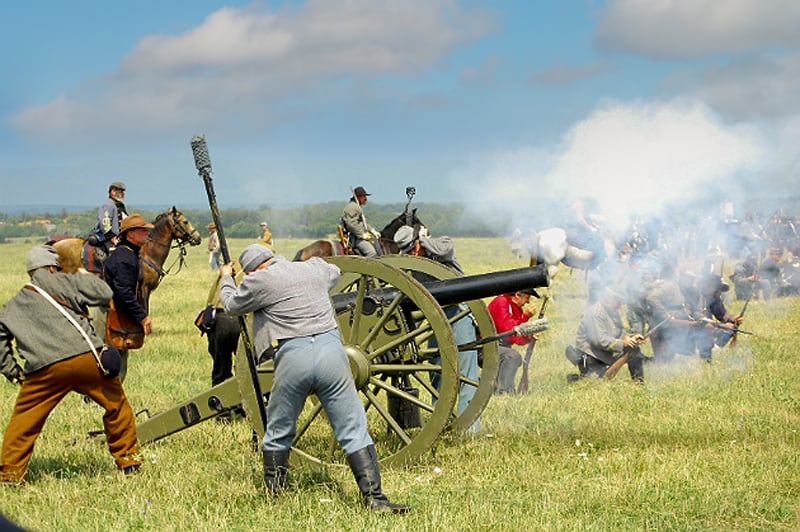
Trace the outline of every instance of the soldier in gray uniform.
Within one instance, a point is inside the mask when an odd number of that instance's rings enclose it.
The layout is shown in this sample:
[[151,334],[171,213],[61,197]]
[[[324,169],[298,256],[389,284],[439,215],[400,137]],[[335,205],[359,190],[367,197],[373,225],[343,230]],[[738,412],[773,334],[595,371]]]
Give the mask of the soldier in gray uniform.
[[[581,377],[593,375],[600,377],[604,376],[606,370],[627,350],[635,350],[627,363],[632,380],[644,382],[643,357],[638,346],[645,340],[641,334],[625,335],[620,310],[625,297],[623,293],[609,286],[600,300],[586,308],[577,333],[575,349],[568,349],[568,359],[579,367]],[[570,352],[577,353],[577,357],[570,356]]]
[[352,198],[343,209],[342,224],[345,230],[350,234],[351,242],[351,246],[356,249],[362,255],[370,258],[374,258],[380,254],[379,243],[381,233],[367,223],[361,205],[366,203],[369,195],[363,187],[359,186],[354,189]]
[[347,355],[344,350],[328,292],[337,282],[341,273],[339,268],[317,257],[301,262],[290,262],[260,244],[253,244],[244,249],[239,260],[245,276],[237,287],[232,276],[232,262],[221,267],[220,297],[226,313],[233,315],[253,314],[254,342],[258,353],[267,349],[273,339],[279,343],[274,358],[274,380],[268,405],[268,420],[262,445],[265,483],[272,494],[283,493],[287,482],[289,452],[296,432],[296,423],[308,396],[314,393],[322,403],[338,442],[345,453],[367,507],[376,512],[404,513],[410,510],[408,506],[390,502],[382,492],[378,460],[374,444],[368,432],[365,412],[356,390]]
[[3,439],[0,472],[0,482],[20,483],[24,481],[35,443],[53,409],[72,391],[87,397],[104,409],[103,421],[108,449],[116,461],[118,469],[127,473],[137,472],[142,461],[138,446],[134,415],[119,378],[110,376],[119,370],[120,359],[115,357],[116,368],[110,367],[112,359],[103,357],[104,339],[95,331],[87,314],[87,306],[106,306],[114,295],[108,285],[96,276],[86,273],[60,273],[60,262],[56,250],[50,246],[37,246],[28,253],[26,263],[31,281],[0,309],[0,373],[13,383],[20,384],[20,390]]

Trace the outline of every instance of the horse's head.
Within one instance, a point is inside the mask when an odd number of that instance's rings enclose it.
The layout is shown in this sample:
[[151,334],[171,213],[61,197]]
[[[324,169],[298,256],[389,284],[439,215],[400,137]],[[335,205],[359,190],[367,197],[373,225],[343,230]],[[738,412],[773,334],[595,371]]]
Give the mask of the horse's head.
[[165,214],[170,225],[171,232],[173,237],[179,244],[183,245],[188,244],[195,247],[201,243],[201,236],[199,232],[182,212],[178,210],[173,205]]
[[417,209],[413,208],[410,214],[405,213],[401,213],[386,225],[380,232],[382,238],[389,241],[393,241],[394,235],[401,226],[405,225],[409,225],[416,228],[423,225],[422,223],[416,214]]

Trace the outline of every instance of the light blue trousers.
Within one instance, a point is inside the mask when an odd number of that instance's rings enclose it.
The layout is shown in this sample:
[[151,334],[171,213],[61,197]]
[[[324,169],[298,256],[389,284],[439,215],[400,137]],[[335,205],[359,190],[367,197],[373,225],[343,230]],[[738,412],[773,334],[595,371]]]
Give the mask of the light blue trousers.
[[264,451],[278,451],[290,449],[296,430],[297,420],[308,396],[312,393],[318,397],[329,419],[337,440],[344,451],[348,455],[373,443],[368,431],[364,407],[357,393],[346,353],[343,348],[338,330],[334,329],[325,333],[282,341],[274,359],[274,378],[268,405],[266,432],[262,444]]
[[[479,381],[479,369],[477,355],[477,350],[459,351],[459,374],[465,378],[475,381]],[[465,344],[476,340],[476,334],[474,325],[469,317],[465,317],[453,324],[452,328],[455,340],[458,345]],[[475,396],[477,389],[474,385],[463,383],[459,384],[457,403],[457,414],[461,415]],[[463,309],[460,304],[445,308],[446,317],[451,318]],[[471,433],[477,432],[481,426],[479,417],[467,431]],[[431,375],[431,382],[438,391],[440,384],[440,375]],[[441,361],[437,358],[432,361],[438,365]],[[431,345],[437,345],[434,338]]]

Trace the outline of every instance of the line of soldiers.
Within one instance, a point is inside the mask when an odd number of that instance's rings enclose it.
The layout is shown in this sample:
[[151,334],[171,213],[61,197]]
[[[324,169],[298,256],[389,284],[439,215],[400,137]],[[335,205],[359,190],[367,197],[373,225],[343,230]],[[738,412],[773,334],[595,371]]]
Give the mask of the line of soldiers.
[[[667,258],[651,259],[629,263],[606,262],[589,275],[589,301],[580,324],[575,345],[567,347],[566,356],[580,370],[580,374],[567,376],[570,382],[589,375],[606,376],[608,370],[623,354],[628,356],[628,367],[632,378],[637,381],[644,381],[643,355],[639,346],[649,337],[652,346],[654,362],[668,363],[677,355],[696,356],[707,362],[711,362],[713,347],[726,345],[740,329],[744,314],[733,315],[725,306],[721,295],[730,288],[716,273],[706,273],[700,276],[687,272],[678,273],[676,261]],[[623,325],[621,310],[622,304],[626,305],[627,329]]]

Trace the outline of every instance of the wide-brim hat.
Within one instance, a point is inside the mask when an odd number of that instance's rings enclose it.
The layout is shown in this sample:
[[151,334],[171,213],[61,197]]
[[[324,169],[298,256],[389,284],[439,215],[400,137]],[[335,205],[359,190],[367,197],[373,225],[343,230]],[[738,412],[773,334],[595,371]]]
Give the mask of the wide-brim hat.
[[138,213],[134,213],[126,217],[120,224],[120,234],[124,233],[132,229],[141,228],[151,229],[154,228],[154,225],[146,221],[142,215]]
[[212,222],[207,225],[207,229],[216,229],[216,227],[215,223]]
[[396,232],[394,236],[394,241],[397,245],[401,253],[405,253],[411,250],[414,245],[414,230],[411,226],[403,225]]
[[368,196],[372,195],[368,193],[362,186],[355,187],[354,194],[356,196]]
[[126,189],[126,185],[123,183],[119,181],[115,181],[110,184],[109,189],[117,189],[123,191],[127,190]]

